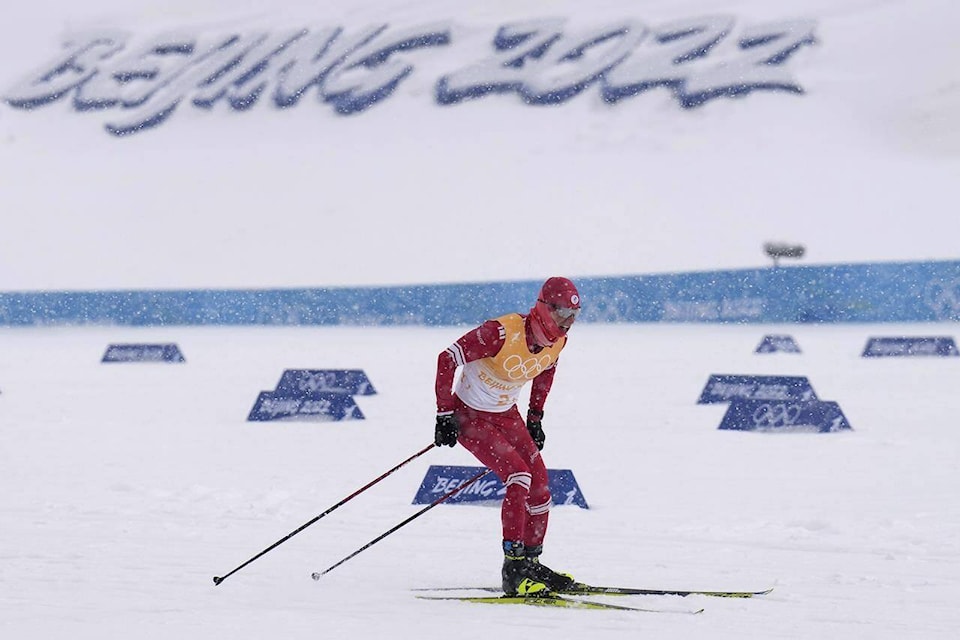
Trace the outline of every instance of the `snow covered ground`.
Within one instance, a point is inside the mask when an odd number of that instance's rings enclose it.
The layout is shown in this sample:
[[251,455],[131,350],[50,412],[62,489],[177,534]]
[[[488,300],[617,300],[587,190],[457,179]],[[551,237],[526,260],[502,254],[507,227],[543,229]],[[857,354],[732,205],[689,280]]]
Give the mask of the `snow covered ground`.
[[[433,450],[214,587],[212,576],[223,575],[432,441],[434,356],[460,333],[460,328],[157,328],[0,330],[0,531],[0,629],[7,638],[317,638],[483,638],[503,636],[616,637],[639,633],[659,638],[953,638],[960,621],[955,603],[960,595],[960,446],[955,435],[960,358],[863,359],[858,355],[869,335],[952,335],[956,325],[747,327],[577,325],[547,408],[547,466],[572,469],[591,508],[555,507],[544,560],[589,581],[644,587],[731,589],[776,588],[770,596],[749,600],[630,598],[635,605],[673,609],[706,608],[701,616],[512,608],[416,600],[411,588],[497,583],[500,560],[498,510],[484,506],[440,505],[314,583],[310,572],[325,569],[421,508],[410,503],[429,464],[474,464],[462,448]],[[837,400],[855,430],[830,434],[764,434],[718,431],[723,406],[695,404],[711,373],[771,373],[807,376],[822,399]],[[380,393],[357,398],[367,420],[332,423],[256,423],[244,421],[259,391],[273,388],[285,368],[363,368]],[[176,341],[187,358],[184,364],[99,364],[108,342]],[[790,332],[804,353],[754,355],[764,332]]]

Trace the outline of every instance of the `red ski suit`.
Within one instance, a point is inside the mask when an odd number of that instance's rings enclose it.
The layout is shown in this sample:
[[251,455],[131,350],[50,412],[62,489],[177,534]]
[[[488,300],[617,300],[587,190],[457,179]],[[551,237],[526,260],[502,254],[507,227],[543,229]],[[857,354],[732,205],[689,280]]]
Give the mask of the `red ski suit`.
[[[567,342],[565,336],[549,347],[541,347],[535,344],[525,315],[509,314],[486,322],[461,337],[438,356],[436,391],[438,415],[455,415],[460,428],[458,442],[495,473],[506,488],[501,514],[504,540],[522,542],[529,547],[541,545],[546,533],[551,500],[546,468],[516,405],[521,388],[532,381],[529,408],[541,413],[553,382],[558,355]],[[457,367],[463,367],[454,392],[453,385]]]

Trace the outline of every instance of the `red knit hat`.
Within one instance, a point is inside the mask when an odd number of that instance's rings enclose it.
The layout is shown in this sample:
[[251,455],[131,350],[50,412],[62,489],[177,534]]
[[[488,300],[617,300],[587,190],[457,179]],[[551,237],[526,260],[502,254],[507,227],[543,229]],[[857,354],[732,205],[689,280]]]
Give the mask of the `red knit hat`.
[[541,346],[550,346],[566,333],[568,327],[561,327],[553,318],[550,312],[556,312],[565,318],[571,317],[576,318],[580,309],[580,298],[577,288],[571,280],[563,277],[551,277],[541,287],[536,304],[530,311],[529,318],[534,337]]

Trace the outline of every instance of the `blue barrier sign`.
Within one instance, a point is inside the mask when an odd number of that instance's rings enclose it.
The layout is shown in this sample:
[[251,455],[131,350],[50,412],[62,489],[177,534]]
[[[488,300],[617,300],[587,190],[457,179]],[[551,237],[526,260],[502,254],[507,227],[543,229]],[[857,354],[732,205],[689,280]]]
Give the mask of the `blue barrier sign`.
[[[484,467],[452,466],[431,465],[428,470],[414,499],[412,504],[430,504],[446,493],[457,488],[482,471]],[[575,505],[585,509],[589,508],[571,469],[548,469],[549,487],[554,505]],[[446,503],[500,503],[505,495],[505,488],[499,479],[493,474],[489,474],[446,501]]]
[[710,376],[698,400],[698,404],[707,404],[728,402],[735,399],[778,400],[816,400],[817,397],[808,379],[802,376],[735,375],[715,374]]
[[375,395],[376,391],[364,372],[360,370],[344,370],[328,369],[320,370],[289,369],[284,371],[274,392],[279,396],[302,397],[312,397],[332,392],[347,393],[351,395]]
[[324,421],[335,421],[364,418],[352,395],[335,392],[323,394],[317,393],[309,397],[294,397],[282,396],[272,392],[265,391],[260,393],[254,406],[248,416],[247,421],[275,421],[279,420]]
[[861,356],[863,357],[943,356],[960,356],[953,337],[870,337]]
[[186,361],[177,344],[110,344],[102,358],[101,363],[134,362],[152,362],[181,363]]
[[780,401],[732,400],[718,429],[725,430],[795,432],[813,432],[824,433],[852,429],[849,423],[837,403],[830,401]]
[[766,335],[756,349],[754,353],[773,353],[777,352],[794,353],[801,353],[800,348],[792,336],[788,335]]
[[[758,323],[933,322],[960,321],[960,260],[945,261],[807,266],[624,276],[578,278],[577,283],[582,299],[587,301],[578,323],[683,322]],[[520,308],[535,296],[543,281],[529,280],[480,283],[232,290],[216,289],[171,290],[116,290],[45,292],[0,292],[0,326],[47,326],[79,323],[142,326],[199,325],[305,325],[424,326],[476,325],[488,317],[490,300],[496,299],[503,308]],[[70,64],[58,64],[59,71],[68,76],[79,73]],[[523,68],[509,72],[523,75]]]

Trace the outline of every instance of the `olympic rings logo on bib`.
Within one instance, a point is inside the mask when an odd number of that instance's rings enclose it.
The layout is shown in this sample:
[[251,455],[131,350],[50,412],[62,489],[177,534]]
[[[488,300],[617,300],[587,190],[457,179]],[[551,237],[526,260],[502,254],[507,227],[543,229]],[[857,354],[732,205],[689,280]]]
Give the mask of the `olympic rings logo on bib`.
[[530,379],[538,375],[552,364],[552,359],[550,355],[543,355],[539,359],[534,357],[524,360],[518,355],[514,354],[506,358],[503,362],[503,367],[507,375],[511,380]]

